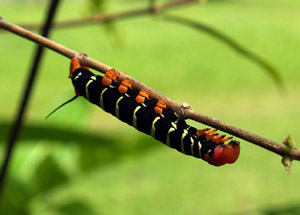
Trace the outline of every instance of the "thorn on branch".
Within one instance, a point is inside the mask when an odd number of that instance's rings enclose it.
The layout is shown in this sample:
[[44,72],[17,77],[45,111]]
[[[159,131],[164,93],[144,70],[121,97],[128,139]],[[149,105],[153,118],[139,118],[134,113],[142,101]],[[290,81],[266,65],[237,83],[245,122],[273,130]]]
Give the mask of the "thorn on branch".
[[176,112],[179,116],[179,118],[183,119],[187,119],[186,112],[186,110],[192,110],[191,106],[189,104],[184,102],[184,103],[180,105],[179,111],[176,111]]
[[285,145],[284,152],[285,154],[282,159],[282,164],[284,165],[285,171],[286,169],[289,173],[290,171],[290,169],[292,165],[292,159],[290,157],[290,153],[291,153],[293,149],[297,149],[296,146],[296,144],[294,138],[290,135],[288,135],[286,139],[283,142],[284,147]]
[[289,172],[287,173],[290,173],[290,169],[292,165],[292,161],[290,157],[286,156],[284,156],[281,161],[284,166],[285,170]]
[[80,60],[85,57],[89,57],[88,56],[85,52],[80,52],[82,53],[76,53],[75,57],[80,59]]
[[183,103],[182,106],[184,109],[191,109],[190,105],[187,103]]

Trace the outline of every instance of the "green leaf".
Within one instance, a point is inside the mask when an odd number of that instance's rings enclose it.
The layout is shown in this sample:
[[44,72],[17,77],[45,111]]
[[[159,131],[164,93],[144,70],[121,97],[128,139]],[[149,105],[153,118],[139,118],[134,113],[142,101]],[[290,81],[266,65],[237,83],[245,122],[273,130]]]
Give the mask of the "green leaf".
[[73,200],[73,201],[68,202],[65,204],[58,207],[59,212],[61,212],[63,214],[82,215],[91,215],[95,214],[95,213],[92,208],[82,202],[77,200]]
[[33,177],[31,186],[34,193],[39,193],[50,189],[64,182],[68,181],[68,178],[57,162],[53,157],[52,155],[48,155],[45,159],[38,167]]
[[14,214],[23,215],[28,214],[28,204],[30,200],[29,191],[27,187],[22,183],[18,180],[13,177],[9,177],[5,182],[5,185],[0,200],[0,210],[1,214]]
[[88,9],[91,14],[103,13],[101,12],[105,11],[105,6],[106,8],[105,2],[106,4],[106,0],[89,0],[88,3]]

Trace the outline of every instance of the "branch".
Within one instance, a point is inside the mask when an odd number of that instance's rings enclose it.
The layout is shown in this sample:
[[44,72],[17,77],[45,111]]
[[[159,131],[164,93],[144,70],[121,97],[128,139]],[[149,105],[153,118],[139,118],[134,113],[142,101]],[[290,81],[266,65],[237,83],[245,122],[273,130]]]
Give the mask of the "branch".
[[[243,56],[247,58],[251,61],[262,67],[274,80],[277,86],[280,93],[285,93],[285,87],[282,79],[279,73],[275,67],[262,58],[243,47],[239,44],[233,39],[227,36],[223,33],[207,25],[184,18],[170,15],[167,15],[163,17],[166,20],[182,24],[186,26],[191,27],[204,32],[221,41]],[[143,8],[115,13],[104,15],[96,15],[89,17],[81,19],[76,19],[63,21],[55,23],[54,22],[54,26],[59,28],[76,26],[116,21],[122,19],[130,18],[142,15],[153,14],[173,8],[199,2],[204,2],[207,0],[179,0],[170,2],[160,5],[156,5],[156,0],[149,0],[149,5],[147,8]],[[21,24],[21,27],[32,30],[42,27],[38,24]]]
[[[117,20],[129,18],[133,18],[137,16],[145,15],[159,12],[173,8],[174,8],[193,3],[199,3],[199,0],[177,0],[179,1],[174,1],[166,3],[162,5],[155,5],[154,3],[150,3],[150,6],[147,8],[141,8],[133,10],[125,11],[122,12],[105,15],[96,15],[89,17],[81,19],[75,19],[57,22],[53,22],[53,27],[58,28],[72,27],[75,26],[77,27],[81,25],[93,24],[107,22],[111,22]],[[38,24],[21,24],[18,26],[20,26],[26,29],[31,30],[40,29],[42,25]]]
[[[282,78],[276,68],[266,60],[247,49],[241,46],[238,42],[221,32],[205,24],[191,20],[181,17],[169,15],[165,15],[162,19],[184,25],[204,32],[228,45],[231,48],[236,51],[241,55],[247,58],[251,61],[262,67],[273,79],[280,93],[284,93],[286,92],[284,84]],[[61,28],[66,27],[78,26],[82,25],[93,24],[116,21],[122,19],[130,18],[142,15],[151,14],[157,14],[162,11],[177,7],[199,2],[206,0],[179,0],[170,2],[160,5],[156,5],[156,0],[149,0],[149,5],[147,8],[143,8],[115,13],[103,15],[96,15],[89,17],[81,19],[76,19],[63,21],[54,23],[55,27]],[[20,27],[32,30],[41,28],[39,24],[25,24]]]
[[[242,129],[236,127],[200,113],[194,111],[186,104],[182,105],[171,99],[150,88],[142,83],[132,78],[121,72],[121,74],[118,79],[118,81],[122,81],[125,78],[129,78],[133,80],[133,89],[140,90],[146,88],[148,89],[152,99],[159,100],[157,99],[165,98],[167,101],[167,107],[175,111],[181,118],[186,119],[190,119],[220,130],[232,135],[238,137],[275,153],[283,157],[287,157],[293,160],[300,160],[300,152],[294,147],[289,150],[285,150],[287,149],[286,145],[280,144]],[[11,32],[48,48],[69,58],[75,57],[80,55],[79,53],[43,37],[24,29],[20,27],[0,19],[0,27],[1,27]],[[81,54],[81,65],[82,64],[101,72],[104,73],[111,68],[111,67]]]

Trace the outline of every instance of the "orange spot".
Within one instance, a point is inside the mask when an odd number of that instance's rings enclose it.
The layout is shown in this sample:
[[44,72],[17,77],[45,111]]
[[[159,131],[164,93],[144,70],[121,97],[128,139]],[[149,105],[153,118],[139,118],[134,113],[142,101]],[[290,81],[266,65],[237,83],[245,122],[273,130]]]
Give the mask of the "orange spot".
[[123,85],[131,89],[132,89],[132,81],[133,83],[132,79],[128,78],[126,78],[120,83]]
[[143,103],[145,101],[145,97],[141,96],[142,95],[137,95],[136,99],[135,99],[137,103]]
[[109,78],[105,76],[102,78],[102,85],[106,86],[111,84],[112,83],[112,79]]
[[70,71],[69,78],[72,78],[72,76],[75,70],[81,68],[80,60],[77,58],[73,57],[71,60],[70,65]]
[[154,111],[158,114],[162,114],[163,112],[163,108],[156,106],[155,105]]
[[213,134],[209,135],[206,135],[206,139],[209,140],[213,140],[215,136],[219,135],[217,134]]
[[216,135],[215,137],[214,135],[213,141],[218,144],[222,143],[222,138],[226,137],[224,136],[226,135]]
[[233,138],[234,137],[227,137],[225,139],[224,137],[221,141],[223,142],[221,143],[224,143],[229,140]]
[[89,67],[87,66],[81,66],[81,68],[88,70],[89,70]]
[[121,74],[115,69],[112,69],[108,70],[105,74],[105,76],[115,81],[116,83],[117,81],[117,77]]
[[205,134],[205,132],[209,130],[209,128],[204,128],[206,129],[198,130],[196,131],[196,135],[200,137],[201,136]]
[[139,95],[148,99],[149,101],[150,99],[149,91],[147,89],[143,89],[139,91]]
[[217,131],[217,129],[213,129],[209,130],[205,132],[204,133],[208,135],[213,133]]
[[128,89],[129,88],[121,84],[118,88],[118,92],[121,93],[126,93]]
[[159,99],[156,104],[157,107],[158,105],[158,107],[166,109],[167,107],[166,106],[167,102],[166,104],[166,99]]

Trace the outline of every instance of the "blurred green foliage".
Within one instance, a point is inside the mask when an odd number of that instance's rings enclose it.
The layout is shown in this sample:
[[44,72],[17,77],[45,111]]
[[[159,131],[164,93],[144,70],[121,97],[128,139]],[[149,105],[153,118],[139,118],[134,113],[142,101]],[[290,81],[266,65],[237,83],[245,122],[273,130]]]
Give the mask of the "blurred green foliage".
[[92,14],[100,14],[104,12],[105,10],[105,3],[108,1],[104,0],[91,0],[87,1],[87,2],[89,10],[89,13]]
[[[203,161],[183,155],[140,133],[82,99],[78,99],[60,110],[45,121],[44,117],[58,105],[75,95],[68,76],[69,60],[52,52],[47,51],[21,135],[12,162],[0,207],[0,214],[203,214],[299,214],[299,192],[300,166],[294,161],[290,176],[284,171],[278,156],[243,141],[241,155],[236,164],[218,168],[207,165]],[[300,2],[296,0],[234,0],[230,1],[215,1],[176,9],[167,13],[201,21],[225,33],[248,49],[268,60],[281,71],[287,87],[287,96],[279,95],[273,82],[258,66],[246,60],[214,38],[179,25],[170,24],[156,17],[148,16],[119,21],[113,24],[123,43],[115,43],[105,28],[98,25],[52,30],[51,39],[78,51],[85,51],[89,56],[124,72],[179,102],[188,102],[195,110],[280,142],[289,134],[299,140],[300,108],[299,95],[300,89],[299,60],[300,40],[299,19]],[[1,60],[0,99],[0,159],[4,153],[4,144],[18,105],[35,44],[9,33],[0,33]],[[0,3],[0,15],[9,22],[22,23],[40,22],[44,16],[46,4],[34,1]],[[64,1],[57,17],[58,21],[81,17],[89,7],[87,1]],[[105,12],[109,13],[148,5],[149,1],[124,1],[114,0],[105,2]],[[200,128],[204,126],[191,123]]]

